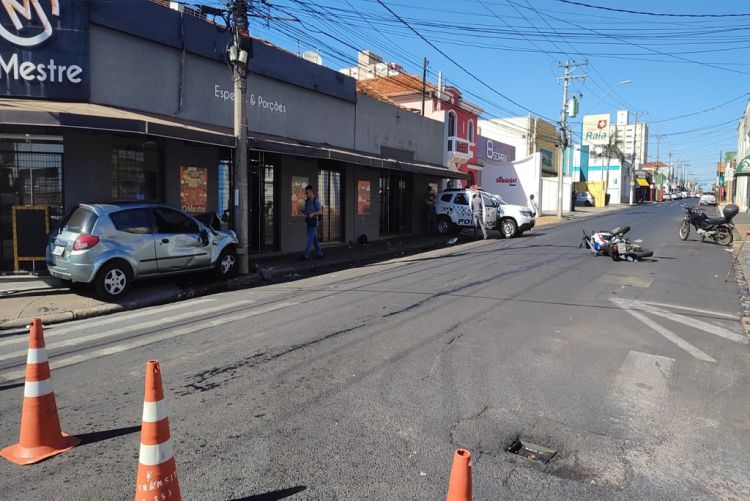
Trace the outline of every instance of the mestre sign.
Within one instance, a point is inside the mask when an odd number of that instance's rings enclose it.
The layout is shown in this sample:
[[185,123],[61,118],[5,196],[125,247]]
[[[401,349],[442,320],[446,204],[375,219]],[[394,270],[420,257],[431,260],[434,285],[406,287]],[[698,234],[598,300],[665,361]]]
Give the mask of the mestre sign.
[[0,95],[86,101],[89,97],[88,0],[0,0],[4,9],[0,9]]

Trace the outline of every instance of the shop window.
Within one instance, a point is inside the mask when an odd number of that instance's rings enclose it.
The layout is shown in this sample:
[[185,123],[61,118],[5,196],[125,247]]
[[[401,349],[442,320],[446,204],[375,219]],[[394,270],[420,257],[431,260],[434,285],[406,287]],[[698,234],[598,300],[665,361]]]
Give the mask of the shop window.
[[147,141],[137,141],[113,146],[111,158],[112,168],[112,196],[114,200],[133,201],[144,201],[157,202],[161,200],[161,173],[158,142],[149,140]]
[[[49,228],[58,228],[63,213],[62,167],[63,155],[62,137],[57,136],[47,136],[28,139],[24,136],[10,136],[0,137],[0,270],[9,271],[13,269],[13,241],[12,206],[17,205],[34,205],[47,207],[49,215]],[[34,265],[29,262],[21,263],[21,267],[31,270]]]

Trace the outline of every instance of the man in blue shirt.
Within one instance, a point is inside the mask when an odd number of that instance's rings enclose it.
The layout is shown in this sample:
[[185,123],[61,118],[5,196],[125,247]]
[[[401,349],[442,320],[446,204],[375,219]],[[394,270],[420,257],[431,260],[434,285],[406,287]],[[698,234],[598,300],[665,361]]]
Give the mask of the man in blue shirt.
[[305,204],[303,212],[307,226],[307,241],[303,259],[309,259],[311,251],[314,245],[318,259],[322,258],[323,254],[318,240],[317,229],[319,219],[322,214],[322,206],[319,200],[315,195],[312,186],[308,185],[305,189]]

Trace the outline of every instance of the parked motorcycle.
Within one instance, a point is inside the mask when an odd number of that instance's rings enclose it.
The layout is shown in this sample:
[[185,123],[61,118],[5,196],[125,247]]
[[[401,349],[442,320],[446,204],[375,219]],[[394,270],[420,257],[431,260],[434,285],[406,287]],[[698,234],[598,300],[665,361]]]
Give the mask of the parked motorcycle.
[[716,243],[727,246],[732,244],[734,226],[731,222],[739,211],[739,207],[734,204],[728,204],[722,211],[724,217],[709,217],[702,208],[685,207],[686,214],[680,224],[679,233],[680,239],[684,241],[689,237],[691,225],[694,226],[702,242],[707,238],[713,239]]
[[615,261],[623,260],[633,262],[649,257],[653,255],[653,251],[642,247],[639,240],[632,241],[625,236],[630,230],[630,226],[618,227],[610,231],[602,231],[592,232],[590,235],[583,231],[583,237],[579,248],[584,246],[591,251],[593,255],[609,255]]

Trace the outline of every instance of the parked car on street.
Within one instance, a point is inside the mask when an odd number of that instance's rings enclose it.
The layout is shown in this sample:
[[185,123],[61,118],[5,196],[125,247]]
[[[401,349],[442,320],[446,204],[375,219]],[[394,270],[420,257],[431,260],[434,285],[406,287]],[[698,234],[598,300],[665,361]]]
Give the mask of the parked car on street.
[[714,206],[717,204],[715,192],[703,192],[699,200],[699,206],[710,205]]
[[673,198],[671,193],[662,193],[662,200],[665,201],[672,200],[672,198]]
[[527,207],[508,204],[497,195],[479,189],[462,188],[458,189],[448,189],[438,194],[436,206],[437,222],[437,229],[440,234],[458,233],[463,229],[473,229],[473,221],[470,203],[475,193],[481,196],[484,214],[484,222],[487,229],[498,230],[506,238],[516,237],[533,228],[535,224],[535,215],[533,210]]
[[591,193],[587,191],[582,191],[577,193],[575,204],[585,206],[593,206],[595,201]]
[[217,231],[180,210],[161,204],[134,202],[99,204],[78,204],[62,220],[59,228],[50,235],[46,253],[47,266],[50,274],[69,283],[93,284],[101,297],[110,300],[124,296],[132,281],[147,277],[174,275],[213,269],[217,276],[229,278],[235,274],[237,266],[237,237],[232,230]]

